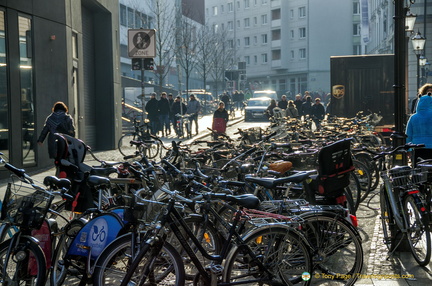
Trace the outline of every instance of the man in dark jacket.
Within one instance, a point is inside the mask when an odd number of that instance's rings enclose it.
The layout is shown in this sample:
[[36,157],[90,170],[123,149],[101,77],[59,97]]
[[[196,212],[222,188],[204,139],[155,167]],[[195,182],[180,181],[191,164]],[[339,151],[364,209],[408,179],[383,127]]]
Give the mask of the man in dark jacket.
[[285,110],[287,109],[288,103],[286,96],[287,95],[282,95],[281,99],[278,103],[278,107]]
[[318,131],[321,129],[321,122],[324,118],[325,114],[325,109],[323,105],[321,102],[320,98],[316,98],[315,100],[315,104],[311,106],[311,115],[314,122]]
[[182,103],[182,100],[180,96],[177,96],[172,106],[171,111],[174,117],[174,129],[176,133],[179,136],[181,133],[179,129],[180,127],[181,126],[177,126],[176,120],[177,121],[176,115],[178,114],[182,115],[186,114],[187,108],[186,104]]
[[158,113],[158,101],[156,98],[156,93],[153,92],[151,95],[151,99],[146,103],[145,109],[147,113],[147,118],[148,118],[150,122],[150,126],[152,134],[156,134],[158,131],[158,120],[159,122]]
[[159,119],[160,125],[160,129],[162,133],[162,137],[166,135],[171,134],[170,127],[169,114],[170,116],[170,106],[169,101],[168,101],[166,92],[162,92],[160,100],[158,102]]

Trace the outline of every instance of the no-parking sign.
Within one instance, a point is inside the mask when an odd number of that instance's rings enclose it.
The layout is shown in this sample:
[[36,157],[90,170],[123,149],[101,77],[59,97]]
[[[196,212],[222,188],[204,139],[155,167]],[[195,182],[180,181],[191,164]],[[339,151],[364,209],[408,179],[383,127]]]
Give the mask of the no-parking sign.
[[156,48],[155,29],[128,29],[128,56],[131,58],[152,58],[156,57]]

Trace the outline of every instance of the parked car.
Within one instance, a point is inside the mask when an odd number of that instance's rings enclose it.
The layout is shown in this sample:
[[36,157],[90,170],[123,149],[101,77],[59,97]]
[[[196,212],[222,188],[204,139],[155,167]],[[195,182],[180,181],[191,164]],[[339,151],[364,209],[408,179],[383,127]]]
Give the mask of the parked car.
[[272,90],[258,90],[253,92],[253,98],[264,97],[268,97],[277,101],[278,101],[278,96],[276,92]]
[[247,102],[245,109],[245,121],[258,120],[268,120],[267,116],[266,115],[266,110],[267,108],[270,104],[271,98],[269,97],[260,97],[256,98],[250,98]]

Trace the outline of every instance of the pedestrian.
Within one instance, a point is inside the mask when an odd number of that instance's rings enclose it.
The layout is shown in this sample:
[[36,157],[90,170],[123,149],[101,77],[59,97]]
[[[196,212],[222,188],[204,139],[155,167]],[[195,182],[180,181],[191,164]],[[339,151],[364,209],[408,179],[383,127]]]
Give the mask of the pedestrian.
[[179,125],[177,125],[177,118],[179,115],[183,115],[186,114],[187,108],[186,103],[185,105],[182,101],[182,98],[179,96],[177,96],[172,106],[172,108],[171,110],[173,114],[174,118],[174,129],[177,135],[177,136],[181,136],[182,134],[181,130],[178,130],[183,127]]
[[212,129],[214,132],[214,139],[217,139],[220,134],[224,134],[226,132],[226,128],[229,117],[227,110],[225,109],[225,105],[222,101],[221,103],[220,101],[218,109],[214,112],[213,118]]
[[266,111],[266,116],[269,118],[273,116],[274,115],[273,110],[276,106],[277,108],[276,101],[273,99],[271,99],[270,104],[267,108]]
[[226,92],[224,92],[220,99],[223,103],[224,102],[226,108],[228,108],[228,105],[231,100],[231,99],[230,95]]
[[152,93],[151,94],[151,98],[146,104],[145,109],[147,113],[147,119],[149,119],[151,132],[154,136],[159,131],[159,127],[158,120],[159,122],[158,113],[158,101],[156,98],[156,93],[154,92]]
[[160,131],[162,132],[162,136],[168,135],[171,134],[169,116],[170,118],[170,106],[169,101],[168,101],[166,92],[162,92],[160,100],[158,102],[158,113],[159,111],[158,117],[159,115]]
[[300,117],[301,117],[302,113],[302,105],[303,103],[302,99],[301,94],[297,94],[295,97],[295,99],[294,103],[298,112]]
[[306,117],[307,115],[311,116],[312,106],[312,100],[310,96],[307,96],[305,102],[303,102],[302,107],[302,115]]
[[46,118],[44,126],[37,141],[37,142],[41,147],[45,139],[48,134],[48,152],[50,158],[55,158],[57,154],[57,148],[54,133],[60,133],[75,137],[75,129],[73,119],[68,113],[68,108],[65,103],[59,101],[53,104],[52,113]]
[[416,111],[417,104],[418,100],[422,95],[421,93],[418,93],[416,97],[412,102],[411,107],[411,114],[414,114]]
[[173,95],[174,94],[170,93],[168,95],[168,99],[170,110],[170,114],[169,119],[171,124],[172,123],[173,128],[175,124],[175,118],[173,113],[172,112],[172,106],[174,102]]
[[286,110],[286,115],[290,118],[298,118],[299,116],[298,110],[297,109],[295,105],[293,100],[289,100],[288,103],[288,108]]
[[406,131],[407,139],[406,137],[406,142],[416,144],[425,144],[425,148],[432,148],[432,84],[426,84],[420,88],[422,95],[418,100],[416,111],[409,119],[407,124]]
[[238,100],[238,107],[241,111],[244,108],[244,104],[245,96],[243,91],[241,90],[239,91]]
[[284,110],[286,110],[288,106],[288,103],[286,95],[282,95],[281,98],[281,99],[278,103],[278,107]]
[[321,121],[324,119],[325,115],[325,110],[324,106],[321,102],[320,98],[316,98],[315,100],[315,104],[312,105],[311,110],[311,115],[316,127],[317,132],[318,131],[321,130]]
[[198,115],[201,108],[200,102],[196,99],[194,94],[190,94],[190,99],[187,105],[187,114],[189,114],[191,115],[190,120],[191,125],[190,127],[192,133],[192,122],[195,122],[196,129],[196,133],[197,135],[199,131],[198,126]]

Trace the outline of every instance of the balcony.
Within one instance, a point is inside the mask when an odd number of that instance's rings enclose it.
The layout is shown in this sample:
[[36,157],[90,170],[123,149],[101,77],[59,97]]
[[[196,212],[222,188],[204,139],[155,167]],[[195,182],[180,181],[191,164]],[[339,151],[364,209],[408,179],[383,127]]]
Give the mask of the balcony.
[[275,40],[271,41],[271,47],[274,48],[280,48],[281,46],[281,40],[279,39],[280,40]]
[[273,1],[269,1],[271,2],[271,7],[273,8],[282,6],[281,5],[281,0],[271,0]]
[[271,23],[271,27],[273,28],[277,28],[281,26],[281,19],[275,19],[277,20],[272,20]]
[[281,68],[282,64],[282,60],[280,59],[278,60],[273,60],[271,61],[272,67],[273,68]]

